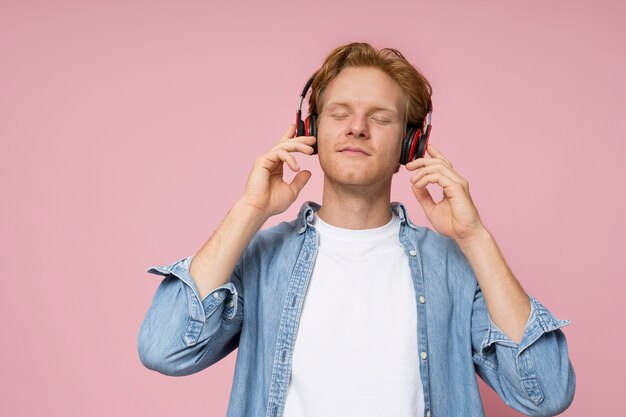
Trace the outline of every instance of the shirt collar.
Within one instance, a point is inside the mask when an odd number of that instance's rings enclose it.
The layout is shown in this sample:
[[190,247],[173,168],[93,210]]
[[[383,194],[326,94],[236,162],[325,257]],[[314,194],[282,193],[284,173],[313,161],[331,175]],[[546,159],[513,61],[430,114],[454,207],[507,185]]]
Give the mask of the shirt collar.
[[[306,201],[301,207],[298,216],[298,233],[300,234],[304,233],[313,220],[314,213],[318,211],[321,206],[317,203],[310,201]],[[402,203],[398,202],[391,202],[391,210],[400,218],[401,224],[405,224],[412,228],[417,230],[419,228],[411,222],[407,214],[406,209]]]

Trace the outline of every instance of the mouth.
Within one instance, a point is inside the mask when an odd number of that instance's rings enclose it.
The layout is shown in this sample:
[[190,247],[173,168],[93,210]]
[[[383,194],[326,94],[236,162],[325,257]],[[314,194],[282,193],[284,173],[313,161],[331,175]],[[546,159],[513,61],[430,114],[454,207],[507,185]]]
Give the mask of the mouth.
[[345,155],[358,156],[369,156],[371,155],[364,150],[364,149],[357,147],[348,146],[340,149],[339,152]]

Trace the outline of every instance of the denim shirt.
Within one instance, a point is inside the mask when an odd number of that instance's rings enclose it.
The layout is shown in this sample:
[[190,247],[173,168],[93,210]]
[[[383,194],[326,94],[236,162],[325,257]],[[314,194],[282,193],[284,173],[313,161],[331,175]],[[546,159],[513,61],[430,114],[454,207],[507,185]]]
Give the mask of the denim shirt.
[[[320,205],[306,201],[295,219],[258,232],[251,240],[238,261],[228,282],[214,290],[202,300],[189,272],[192,256],[169,265],[151,267],[148,272],[164,276],[139,331],[138,348],[140,359],[146,367],[167,375],[178,376],[192,374],[208,367],[238,348],[234,376],[227,417],[261,416],[280,417],[283,413],[290,376],[292,356],[304,299],[318,251],[318,236],[311,222]],[[418,227],[410,221],[402,204],[395,202],[390,206],[401,222],[399,240],[407,256],[412,276],[417,314],[417,352],[424,392],[425,417],[484,416],[476,377],[476,373],[511,407],[527,415],[546,416],[558,414],[568,407],[575,395],[575,375],[568,354],[566,339],[560,328],[568,324],[568,320],[559,320],[530,294],[531,311],[521,342],[515,343],[496,327],[489,316],[483,295],[471,268],[455,241],[425,227]],[[394,295],[382,293],[377,308],[393,301]]]

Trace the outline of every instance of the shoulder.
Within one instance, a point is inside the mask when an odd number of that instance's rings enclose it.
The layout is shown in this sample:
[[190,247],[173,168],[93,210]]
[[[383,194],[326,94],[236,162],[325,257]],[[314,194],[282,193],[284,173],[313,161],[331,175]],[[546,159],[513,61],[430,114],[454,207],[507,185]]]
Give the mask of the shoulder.
[[477,283],[474,273],[467,259],[454,239],[445,236],[427,227],[407,227],[409,238],[415,245],[419,254],[419,266],[432,293],[442,295],[447,294],[450,289],[457,288],[450,293],[469,298],[473,297]]
[[287,258],[296,258],[302,243],[304,235],[298,233],[298,222],[294,220],[287,222],[282,222],[274,226],[261,230],[256,233],[248,244],[242,257],[242,261],[252,262],[255,264],[268,264],[278,257]]
[[301,207],[296,218],[290,221],[284,221],[271,227],[258,231],[251,241],[249,247],[260,247],[264,248],[282,246],[280,245],[299,246],[295,243],[303,241],[305,236],[304,232],[307,224],[312,218],[314,211],[320,208],[320,205],[311,201],[306,201]]
[[399,206],[406,219],[406,232],[419,249],[425,261],[436,259],[440,262],[450,264],[450,263],[457,264],[463,268],[467,266],[467,261],[455,240],[425,226],[418,226],[412,222],[406,213],[406,209],[401,205]]
[[443,250],[447,251],[452,250],[458,249],[458,246],[454,240],[448,237],[443,235],[436,231],[424,226],[421,226],[416,229],[411,229],[419,241],[422,247],[440,251]]
[[394,212],[399,216],[401,221],[406,221],[406,225],[405,229],[410,238],[416,242],[422,250],[432,250],[438,252],[458,251],[458,246],[454,240],[435,231],[425,226],[419,226],[412,222],[408,215],[408,212],[403,204],[395,201],[392,205]]
[[253,238],[251,244],[264,246],[264,245],[280,243],[298,236],[298,223],[295,219],[288,222],[284,221],[278,224],[262,230],[258,231]]

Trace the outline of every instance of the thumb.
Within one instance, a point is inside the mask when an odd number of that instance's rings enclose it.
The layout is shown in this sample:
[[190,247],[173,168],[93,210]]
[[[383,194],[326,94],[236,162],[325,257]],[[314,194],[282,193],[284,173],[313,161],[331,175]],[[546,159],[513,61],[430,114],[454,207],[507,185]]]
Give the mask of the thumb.
[[289,185],[290,188],[295,195],[297,197],[308,181],[312,175],[310,171],[306,170],[301,170],[303,171],[298,172],[293,179]]
[[412,189],[415,196],[419,203],[422,207],[427,214],[435,204],[433,199],[430,193],[426,187],[416,188],[418,187],[413,186]]

